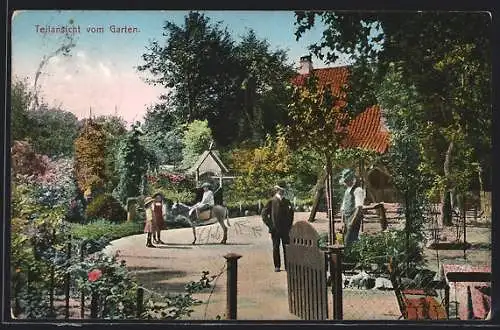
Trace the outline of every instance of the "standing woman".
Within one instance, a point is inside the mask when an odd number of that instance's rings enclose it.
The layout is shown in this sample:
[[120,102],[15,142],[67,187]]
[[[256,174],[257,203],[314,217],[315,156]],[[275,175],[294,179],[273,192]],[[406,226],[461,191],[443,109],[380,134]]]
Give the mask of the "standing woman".
[[153,211],[151,206],[154,201],[154,199],[150,197],[146,197],[144,203],[146,217],[145,222],[144,232],[147,233],[147,238],[146,247],[155,248],[151,241],[153,229]]
[[161,230],[165,229],[165,223],[167,215],[167,206],[164,199],[162,194],[159,192],[153,195],[154,200],[153,209],[153,242],[156,244],[166,244],[160,239]]

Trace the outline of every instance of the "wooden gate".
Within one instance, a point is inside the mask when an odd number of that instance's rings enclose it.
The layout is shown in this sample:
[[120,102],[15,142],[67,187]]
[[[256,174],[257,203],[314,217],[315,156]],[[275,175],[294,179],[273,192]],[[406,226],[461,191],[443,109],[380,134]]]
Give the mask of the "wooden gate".
[[328,318],[328,306],[326,276],[326,254],[318,248],[318,241],[320,237],[314,228],[308,223],[303,220],[294,224],[290,233],[290,243],[286,247],[286,254],[289,307],[290,312],[305,320],[324,320]]

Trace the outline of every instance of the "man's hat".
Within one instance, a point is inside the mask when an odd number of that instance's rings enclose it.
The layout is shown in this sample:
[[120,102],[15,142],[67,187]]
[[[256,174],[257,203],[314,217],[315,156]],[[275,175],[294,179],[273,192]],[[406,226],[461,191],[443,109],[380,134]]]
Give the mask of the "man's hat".
[[273,188],[275,190],[280,190],[285,191],[285,187],[284,189],[285,184],[284,182],[280,182],[276,184]]
[[354,179],[355,178],[355,174],[353,170],[351,169],[344,169],[341,174],[341,176],[339,182],[340,184],[344,184],[346,180]]
[[152,197],[146,197],[144,201],[144,206],[146,206],[155,201]]
[[156,198],[157,196],[161,196],[161,197],[163,201],[164,197],[162,193],[161,192],[157,192],[151,197]]
[[202,188],[207,187],[207,188],[211,188],[211,184],[207,182],[204,182],[201,186]]

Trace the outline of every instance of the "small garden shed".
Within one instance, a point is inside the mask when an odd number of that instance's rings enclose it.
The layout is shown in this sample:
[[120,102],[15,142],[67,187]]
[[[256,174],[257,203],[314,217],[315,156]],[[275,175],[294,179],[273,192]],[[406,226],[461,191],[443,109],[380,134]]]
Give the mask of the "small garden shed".
[[223,187],[223,179],[232,179],[235,177],[230,175],[230,171],[222,161],[219,156],[217,151],[212,149],[212,144],[207,151],[202,153],[198,159],[191,168],[187,170],[187,174],[194,174],[197,187],[200,183],[200,178],[203,176],[209,176],[214,179],[218,179],[219,183],[219,187]]

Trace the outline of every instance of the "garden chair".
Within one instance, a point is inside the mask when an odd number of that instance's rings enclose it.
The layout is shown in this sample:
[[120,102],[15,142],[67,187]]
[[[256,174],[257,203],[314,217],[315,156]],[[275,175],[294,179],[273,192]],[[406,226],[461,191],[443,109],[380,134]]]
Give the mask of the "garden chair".
[[409,289],[402,286],[397,270],[394,264],[391,261],[389,264],[390,276],[401,314],[401,318],[408,320],[444,320],[448,318],[445,307],[435,298],[438,295],[435,289],[430,287],[426,288]]

